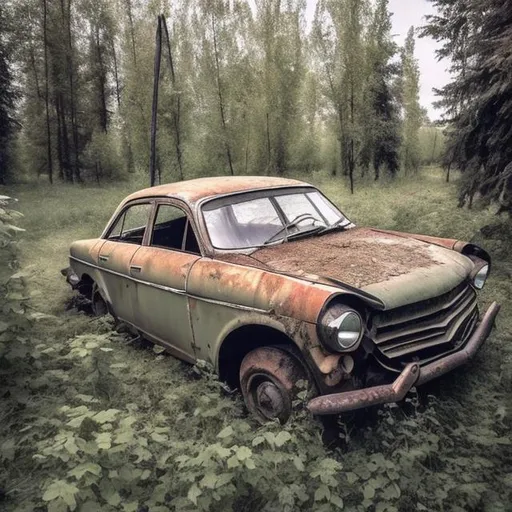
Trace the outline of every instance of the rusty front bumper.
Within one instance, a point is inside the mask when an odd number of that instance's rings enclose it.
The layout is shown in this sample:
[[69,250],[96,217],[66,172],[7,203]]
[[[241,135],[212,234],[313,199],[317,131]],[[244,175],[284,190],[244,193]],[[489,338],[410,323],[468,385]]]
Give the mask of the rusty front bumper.
[[379,404],[401,401],[413,386],[423,384],[448,372],[470,360],[478,350],[488,336],[494,324],[494,320],[501,306],[494,302],[488,309],[464,348],[455,353],[422,367],[417,363],[409,363],[392,384],[321,396],[313,399],[308,404],[308,408],[314,415],[322,415],[337,414]]

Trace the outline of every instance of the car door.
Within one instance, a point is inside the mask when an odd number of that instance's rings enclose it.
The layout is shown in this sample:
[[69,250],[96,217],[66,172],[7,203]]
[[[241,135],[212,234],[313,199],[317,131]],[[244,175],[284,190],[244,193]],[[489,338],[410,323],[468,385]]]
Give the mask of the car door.
[[199,247],[192,223],[184,209],[177,204],[166,200],[162,200],[157,203],[151,231],[148,235],[148,242],[135,253],[130,264],[131,276],[137,280],[135,312],[136,326],[152,340],[163,344],[179,357],[192,362],[195,356],[192,330],[189,317],[188,300],[186,293],[186,283],[189,270],[196,261],[201,258]]
[[134,305],[136,293],[136,284],[130,276],[130,264],[134,255],[142,247],[153,206],[152,201],[130,203],[119,215],[113,223],[107,234],[106,239],[99,251],[98,258],[98,264],[102,277],[102,283],[98,283],[105,298],[111,305],[116,317],[129,323],[134,323]]

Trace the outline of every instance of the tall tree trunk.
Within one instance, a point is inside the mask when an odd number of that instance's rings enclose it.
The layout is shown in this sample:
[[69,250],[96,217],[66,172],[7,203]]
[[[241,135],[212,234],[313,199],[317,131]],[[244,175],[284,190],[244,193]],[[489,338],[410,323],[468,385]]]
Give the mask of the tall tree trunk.
[[[324,65],[329,84],[329,87],[332,98],[331,99],[336,109],[337,114],[339,122],[340,135],[339,139],[340,149],[340,165],[343,170],[344,166],[344,159],[343,120],[343,109],[341,103],[337,97],[336,88],[334,84],[334,80],[330,69],[328,64],[327,51],[326,46],[322,38],[320,42],[322,51],[324,55]],[[333,166],[331,174],[332,176],[336,176],[336,166]]]
[[64,171],[63,161],[62,146],[62,133],[60,105],[58,93],[57,95],[56,93],[54,99],[56,115],[57,123],[57,154],[59,169],[59,176],[61,180],[65,180]]
[[46,120],[47,141],[48,177],[50,183],[53,183],[53,166],[52,155],[51,132],[50,122],[49,101],[49,84],[48,61],[48,52],[47,29],[47,4],[46,0],[43,0],[43,28],[44,50],[45,83],[45,98]]
[[435,153],[437,138],[438,133],[437,132],[437,127],[435,130],[435,134],[433,146],[431,160],[431,165],[434,161]]
[[116,51],[114,38],[110,35],[109,38],[111,46],[112,54],[114,65],[114,74],[116,89],[116,96],[118,107],[119,109],[120,105],[120,84],[118,72],[117,53]]
[[61,114],[62,134],[62,141],[63,163],[65,172],[66,180],[73,183],[74,179],[71,164],[71,157],[70,152],[68,132],[66,120],[63,97],[62,92],[60,95],[60,110]]
[[355,165],[354,158],[354,141],[352,137],[350,143],[349,164],[349,177],[351,194],[355,193],[354,192],[354,179],[353,177]]
[[107,110],[106,87],[106,72],[104,66],[102,53],[101,49],[100,40],[99,26],[96,24],[95,31],[95,38],[97,55],[99,67],[98,86],[99,90],[100,110],[100,125],[103,131],[107,134],[108,128],[108,114]]
[[247,174],[248,168],[249,151],[250,133],[250,124],[246,119],[247,125],[246,139],[245,156],[245,174]]
[[130,35],[132,50],[132,54],[133,60],[135,67],[137,67],[136,50],[135,43],[134,26],[132,12],[132,7],[131,0],[126,0],[126,6],[130,29]]
[[215,19],[214,13],[212,11],[212,28],[214,48],[216,75],[217,86],[221,119],[224,137],[224,143],[230,171],[230,172],[233,177],[234,173],[231,151],[228,139],[228,132],[224,108],[225,110],[222,92],[222,86],[220,74],[220,69],[219,56],[217,42],[217,37]]
[[355,122],[354,91],[354,84],[352,78],[351,83],[350,108],[350,117],[351,129],[350,138],[349,161],[349,175],[351,195],[354,193],[354,181],[355,159],[355,143],[354,138],[355,126]]
[[270,131],[269,114],[267,111],[266,116],[266,126],[267,146],[267,154],[268,158],[267,169],[267,175],[270,171],[271,167],[271,146]]
[[[74,86],[73,59],[72,30],[71,27],[71,8],[72,0],[68,0],[67,5],[67,46],[66,59],[68,80],[70,91],[70,102],[71,124],[73,147],[73,169],[74,179],[81,182],[79,158],[78,128],[76,116],[76,103]],[[61,0],[61,8],[63,5],[63,0]]]
[[133,173],[135,169],[134,168],[134,163],[132,146],[131,137],[131,131],[129,123],[125,121],[124,126],[123,135],[124,141],[125,139],[127,153],[126,154],[126,165],[128,173]]
[[[134,23],[133,24],[132,5],[131,0],[125,0],[126,9],[129,23],[129,36],[131,44],[132,58],[135,69],[137,69],[137,60],[135,40]],[[127,162],[128,172],[134,172],[134,163],[132,145],[132,131],[128,121],[126,122],[127,134]],[[136,100],[136,104],[141,112],[141,115],[144,125],[147,121],[144,110],[139,101]]]
[[276,166],[276,173],[281,176],[286,170],[286,154],[285,141],[282,132],[278,131],[277,137],[277,141],[275,146],[276,152],[276,156],[275,160]]
[[338,112],[338,116],[340,133],[339,138],[340,160],[340,165],[343,176],[347,174],[346,169],[346,150],[345,143],[346,143],[344,131],[344,126],[343,109],[340,103],[337,108]]
[[[36,63],[35,60],[33,43],[31,41],[30,46],[30,60],[34,76],[34,77],[36,88],[37,97],[42,98],[41,90],[40,89],[39,80]],[[47,52],[47,45],[45,42],[45,49]],[[47,58],[45,58],[45,62],[47,62]]]

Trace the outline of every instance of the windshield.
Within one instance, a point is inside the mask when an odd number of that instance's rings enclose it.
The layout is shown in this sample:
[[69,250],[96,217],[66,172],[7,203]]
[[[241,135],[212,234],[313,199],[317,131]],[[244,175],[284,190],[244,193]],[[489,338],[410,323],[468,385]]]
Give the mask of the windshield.
[[351,224],[341,212],[318,191],[312,188],[301,188],[297,189],[280,189],[241,194],[212,200],[205,204],[202,209],[207,229],[213,246],[219,249],[241,249],[258,247],[332,229],[336,227],[343,228]]

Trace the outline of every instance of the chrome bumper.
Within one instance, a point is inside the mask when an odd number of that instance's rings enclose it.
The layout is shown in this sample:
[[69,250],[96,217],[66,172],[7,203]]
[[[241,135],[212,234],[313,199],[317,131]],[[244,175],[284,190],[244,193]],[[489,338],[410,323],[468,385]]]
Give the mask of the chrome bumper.
[[459,351],[422,367],[417,363],[409,363],[392,384],[378,386],[351,391],[320,396],[311,400],[307,406],[310,412],[316,415],[324,415],[337,414],[379,404],[397,402],[403,399],[413,386],[421,385],[446,373],[464,364],[473,357],[487,338],[494,325],[495,319],[500,309],[500,305],[494,302],[488,309],[465,346]]

